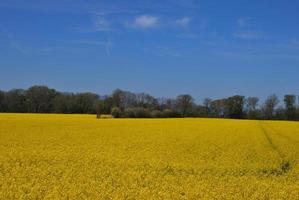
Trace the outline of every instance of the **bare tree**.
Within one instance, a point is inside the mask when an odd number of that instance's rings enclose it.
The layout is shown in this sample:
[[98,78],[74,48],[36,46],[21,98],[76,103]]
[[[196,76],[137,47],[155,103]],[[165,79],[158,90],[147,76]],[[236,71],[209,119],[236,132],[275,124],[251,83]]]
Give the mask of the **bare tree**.
[[259,98],[257,97],[248,97],[246,100],[246,107],[247,111],[255,111],[257,107],[259,100]]
[[269,96],[268,96],[266,100],[265,101],[265,102],[262,107],[262,111],[265,119],[273,119],[274,115],[274,113],[275,109],[279,102],[279,101],[278,97],[274,94]]
[[194,100],[192,96],[188,94],[183,94],[185,95],[179,95],[176,100],[177,102],[177,108],[180,113],[181,113],[182,117],[184,117],[189,113],[191,112],[194,102]]
[[205,115],[208,116],[211,114],[211,109],[212,99],[209,98],[205,98],[203,102],[203,104],[205,111]]
[[211,103],[211,117],[219,117],[223,118],[227,116],[227,112],[225,104],[226,100],[227,99],[216,99],[218,100],[213,100]]
[[259,98],[257,97],[248,97],[246,100],[246,107],[247,117],[250,119],[255,119],[259,118],[259,111],[257,109],[258,104],[259,100]]

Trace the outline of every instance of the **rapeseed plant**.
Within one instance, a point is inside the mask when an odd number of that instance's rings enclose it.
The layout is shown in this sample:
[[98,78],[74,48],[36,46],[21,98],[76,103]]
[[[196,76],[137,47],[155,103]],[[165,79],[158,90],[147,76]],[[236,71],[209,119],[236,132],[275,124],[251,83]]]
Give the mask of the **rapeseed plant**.
[[294,122],[253,121],[245,120],[199,119],[97,119],[92,115],[76,115],[0,114],[0,199],[156,199],[299,199],[299,168],[297,164],[299,160],[299,124]]

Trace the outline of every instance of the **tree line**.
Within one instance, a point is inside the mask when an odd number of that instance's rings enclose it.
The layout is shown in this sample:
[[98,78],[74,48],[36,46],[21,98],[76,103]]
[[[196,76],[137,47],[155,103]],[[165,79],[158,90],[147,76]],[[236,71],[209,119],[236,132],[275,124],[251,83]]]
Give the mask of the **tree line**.
[[118,89],[114,90],[111,95],[107,95],[101,96],[97,94],[89,92],[81,93],[70,93],[60,92],[46,86],[33,86],[27,89],[13,89],[9,91],[0,91],[0,112],[19,113],[38,113],[97,114],[98,117],[104,114],[110,114],[116,118],[126,117],[127,118],[160,118],[183,117],[198,117],[221,118],[244,119],[289,120],[299,120],[299,99],[293,94],[284,95],[283,104],[279,104],[280,102],[278,96],[274,94],[267,97],[265,101],[261,103],[258,97],[246,97],[241,95],[237,95],[221,99],[214,99],[206,98],[202,104],[196,104],[194,98],[188,94],[179,95],[175,98],[158,98],[146,93],[135,93]]

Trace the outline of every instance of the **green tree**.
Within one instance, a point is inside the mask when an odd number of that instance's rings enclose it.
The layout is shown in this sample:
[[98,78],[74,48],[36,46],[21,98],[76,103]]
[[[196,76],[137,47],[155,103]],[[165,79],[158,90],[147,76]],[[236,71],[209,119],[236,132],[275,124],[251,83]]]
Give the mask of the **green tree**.
[[6,93],[0,90],[0,112],[6,112],[7,109],[5,108],[7,107],[6,104],[5,96],[7,96],[4,94]]
[[77,96],[71,93],[58,93],[54,100],[54,112],[57,113],[77,113],[76,107],[76,103],[75,98]]
[[93,93],[87,92],[86,93],[82,93],[76,94],[75,99],[75,107],[76,113],[87,113],[89,114],[96,113],[96,103],[99,97],[98,95]]
[[19,89],[15,89],[8,91],[6,94],[6,98],[7,108],[9,112],[18,113],[22,113],[27,111],[26,103],[26,99],[25,94],[26,96],[25,90]]
[[28,112],[37,113],[48,113],[53,112],[53,107],[54,101],[53,101],[57,93],[54,89],[50,89],[46,86],[33,86],[29,88],[26,93],[26,102],[28,110]]
[[228,114],[228,115],[230,118],[239,119],[243,118],[243,114],[244,104],[245,97],[244,96],[236,95],[231,97],[230,97],[226,99],[225,103],[227,108]]
[[285,113],[287,120],[295,120],[296,118],[296,96],[294,95],[285,95],[284,97],[285,109]]

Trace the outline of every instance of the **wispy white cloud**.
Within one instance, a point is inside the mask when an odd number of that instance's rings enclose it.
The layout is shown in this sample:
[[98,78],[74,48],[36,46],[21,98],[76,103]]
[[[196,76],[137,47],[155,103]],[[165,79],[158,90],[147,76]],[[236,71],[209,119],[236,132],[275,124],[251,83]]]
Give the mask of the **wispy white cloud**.
[[238,26],[242,27],[247,26],[249,25],[251,18],[249,17],[240,17],[242,18],[238,18],[237,21]]
[[16,41],[14,37],[10,34],[5,31],[1,30],[0,31],[0,39],[2,38],[5,43],[6,43],[9,48],[13,49],[22,54],[27,54],[28,51]]
[[[111,34],[108,32],[112,31],[111,24],[108,20],[101,16],[96,16],[95,20],[94,21],[95,30],[101,32],[106,32],[107,34],[107,38],[105,42],[103,43],[105,48],[106,54],[108,56],[109,56],[112,48],[112,42],[109,35]],[[102,42],[98,42],[98,44],[102,44]]]
[[189,17],[184,17],[180,19],[178,19],[175,21],[176,25],[180,26],[181,27],[187,27],[189,24],[191,20],[191,18]]
[[127,23],[127,26],[132,27],[145,29],[157,27],[159,23],[159,18],[155,16],[147,15],[143,15],[136,17],[133,23]]
[[82,39],[78,40],[70,41],[71,44],[78,44],[87,45],[91,45],[104,46],[105,45],[105,41],[100,41],[93,39],[92,40],[88,39]]
[[251,28],[254,26],[251,22],[251,18],[249,17],[239,17],[236,22],[238,26],[237,31],[233,33],[233,36],[237,38],[243,39],[250,40],[262,39],[266,37],[265,36],[264,32],[255,30]]
[[234,33],[233,32],[233,36],[238,38],[250,40],[255,39],[261,39],[265,37],[263,32],[255,31],[238,31]]
[[96,16],[94,20],[94,24],[96,31],[110,31],[111,29],[110,22],[104,18],[100,16]]
[[179,36],[177,37],[184,39],[194,39],[199,37],[199,34],[192,32],[184,32],[176,35]]
[[22,54],[27,54],[27,50],[26,50],[17,43],[16,41],[12,40],[10,42],[10,47],[16,50]]
[[105,43],[105,47],[107,56],[109,56],[112,48],[112,42],[109,36],[108,36]]
[[299,45],[299,40],[297,39],[293,39],[289,41],[291,42],[290,43],[293,45]]
[[184,56],[183,52],[179,49],[174,47],[162,46],[153,46],[149,48],[144,48],[144,52],[147,53],[157,56],[162,57],[184,57]]

